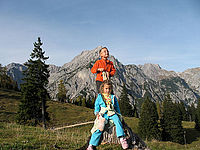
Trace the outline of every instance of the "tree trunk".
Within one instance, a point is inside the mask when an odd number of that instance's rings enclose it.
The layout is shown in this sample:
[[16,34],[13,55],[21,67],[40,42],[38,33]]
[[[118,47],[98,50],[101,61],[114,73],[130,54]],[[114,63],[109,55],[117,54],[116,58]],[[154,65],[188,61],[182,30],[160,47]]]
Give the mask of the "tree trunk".
[[42,116],[43,128],[46,129],[45,115],[45,103],[43,99],[42,102]]

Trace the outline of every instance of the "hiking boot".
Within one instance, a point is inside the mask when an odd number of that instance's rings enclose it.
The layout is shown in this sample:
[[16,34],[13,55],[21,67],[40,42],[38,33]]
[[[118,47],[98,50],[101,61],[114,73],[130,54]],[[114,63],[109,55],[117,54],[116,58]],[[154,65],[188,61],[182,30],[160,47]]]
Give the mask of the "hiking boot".
[[87,149],[85,150],[94,150],[92,145],[89,145]]
[[127,149],[128,148],[128,144],[126,138],[120,138],[120,142],[121,144],[123,149]]

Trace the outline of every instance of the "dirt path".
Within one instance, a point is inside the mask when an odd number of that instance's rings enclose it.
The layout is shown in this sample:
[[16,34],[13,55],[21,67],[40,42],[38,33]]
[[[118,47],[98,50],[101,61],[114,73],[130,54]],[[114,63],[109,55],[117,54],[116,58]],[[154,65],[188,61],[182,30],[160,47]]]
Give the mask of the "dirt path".
[[90,124],[94,123],[94,121],[90,121],[88,122],[80,123],[72,125],[66,126],[55,128],[52,130],[58,130],[66,128],[70,128],[78,126]]

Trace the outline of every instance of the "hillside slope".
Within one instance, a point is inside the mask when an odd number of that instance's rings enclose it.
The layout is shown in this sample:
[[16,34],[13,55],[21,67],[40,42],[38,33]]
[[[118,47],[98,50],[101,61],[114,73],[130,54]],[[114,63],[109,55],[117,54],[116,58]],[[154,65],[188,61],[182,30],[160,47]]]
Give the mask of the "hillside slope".
[[[51,119],[48,123],[47,127],[58,127],[66,125],[70,125],[72,124],[84,122],[93,120],[95,116],[94,117],[93,109],[91,109],[79,106],[74,105],[67,103],[63,103],[52,101],[47,101],[47,107],[48,105],[47,112],[48,112]],[[18,106],[20,102],[20,92],[18,92],[10,90],[0,89],[0,122],[15,122],[15,119],[18,108]]]

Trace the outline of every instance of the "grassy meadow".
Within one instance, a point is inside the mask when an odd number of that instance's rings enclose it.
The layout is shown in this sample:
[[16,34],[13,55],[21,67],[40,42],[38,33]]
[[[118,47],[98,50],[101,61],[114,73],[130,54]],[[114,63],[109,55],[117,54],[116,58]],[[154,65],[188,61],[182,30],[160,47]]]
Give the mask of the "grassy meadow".
[[[40,126],[35,127],[19,125],[15,123],[15,118],[20,98],[20,93],[13,91],[0,89],[0,149],[4,150],[9,149],[15,150],[22,149],[68,149],[73,150],[77,149],[81,147],[86,143],[87,139],[90,135],[90,130],[93,124],[70,128],[54,131],[52,128],[84,122],[94,120],[93,110],[88,108],[77,106],[70,104],[48,101],[47,103],[48,107],[47,111],[48,111],[51,118],[48,124],[48,130],[45,130]],[[183,126],[186,132],[186,140],[187,144],[183,145],[178,144],[170,142],[150,141],[146,141],[148,147],[154,150],[182,150],[200,150],[200,132],[194,129],[194,122],[183,122]],[[137,133],[137,129],[138,119],[126,117],[125,120],[130,127],[132,128],[133,132]],[[97,148],[100,150],[120,150],[122,146],[113,144],[111,145],[107,144],[105,145],[101,145]]]

